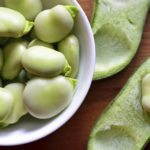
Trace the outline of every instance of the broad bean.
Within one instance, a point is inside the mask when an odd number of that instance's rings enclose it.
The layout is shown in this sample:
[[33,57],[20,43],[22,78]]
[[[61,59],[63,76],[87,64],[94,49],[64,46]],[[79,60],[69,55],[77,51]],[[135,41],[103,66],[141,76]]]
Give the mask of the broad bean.
[[79,64],[79,42],[76,36],[72,34],[73,35],[70,35],[63,40],[58,44],[58,51],[62,52],[66,58],[68,62],[72,69],[72,71],[70,77],[75,77],[77,75]]
[[63,72],[64,74],[64,70],[66,74],[70,73],[71,68],[70,67],[66,62],[67,62],[65,56],[61,53],[52,49],[46,47],[40,46],[33,46],[23,53],[22,58],[22,62],[23,66],[25,69],[26,70],[32,74],[35,75],[42,77],[52,77],[58,75]]
[[0,37],[12,37],[17,38],[21,37],[29,32],[33,26],[33,22],[30,22],[26,20],[24,16],[20,13],[14,10],[8,8],[2,7],[0,7]]
[[[79,60],[79,41],[75,35],[66,36],[72,31],[74,24],[74,20],[78,12],[78,8],[75,6],[68,6],[58,5],[50,9],[40,12],[42,9],[42,5],[41,0],[3,0],[6,7],[0,7],[0,44],[4,50],[0,49],[0,67],[1,75],[4,80],[0,80],[0,128],[15,123],[24,115],[28,112],[33,116],[40,119],[47,119],[55,116],[64,110],[70,103],[72,99],[73,93],[77,80],[71,78],[76,76],[78,70]],[[34,23],[25,19],[31,20],[35,20],[35,28],[31,31]],[[58,52],[53,48],[58,46]],[[30,30],[32,34],[27,34]],[[23,37],[23,39],[13,39]],[[3,82],[4,88],[1,88]],[[28,41],[32,39],[30,43]]]
[[62,76],[59,76],[54,78],[48,79],[40,78],[34,79],[28,82],[25,88],[24,93],[24,98],[27,109],[30,114],[35,117],[41,119],[45,119],[50,118],[58,114],[68,106],[71,101],[73,93],[73,87],[70,82],[66,78]]
[[6,124],[11,124],[17,122],[19,119],[21,117],[27,113],[26,109],[25,108],[25,104],[23,98],[24,85],[20,83],[13,83],[11,84],[7,84],[9,85],[5,86],[5,89],[9,90],[12,94],[14,99],[13,106],[12,110],[8,117],[2,122]]
[[13,106],[14,100],[12,93],[8,90],[3,88],[0,88],[0,123],[4,120],[6,120],[4,119],[8,117],[8,116],[11,112]]
[[68,6],[66,9],[66,7],[62,5],[58,5],[48,10],[45,10],[38,14],[38,15],[35,20],[35,32],[38,38],[43,41],[49,43],[53,43],[57,42],[61,40],[70,33],[74,25],[74,21],[73,19],[75,15],[76,17],[78,10],[78,8],[74,6]]
[[26,17],[26,19],[33,21],[35,19],[36,15],[42,11],[42,4],[41,0],[4,0],[4,3],[6,7],[16,10],[22,14]]
[[53,49],[54,48],[52,44],[44,42],[38,39],[35,39],[33,40],[29,43],[28,48],[29,48],[33,46],[42,46],[47,47]]
[[24,51],[25,51],[28,44],[28,42],[27,41],[22,39],[17,39],[19,40],[14,40],[9,43],[9,45],[8,43],[4,49],[4,59],[5,61],[2,69],[2,73],[1,73],[3,78],[6,79],[11,80],[15,78],[16,78],[20,71],[22,66],[21,61],[21,57]]

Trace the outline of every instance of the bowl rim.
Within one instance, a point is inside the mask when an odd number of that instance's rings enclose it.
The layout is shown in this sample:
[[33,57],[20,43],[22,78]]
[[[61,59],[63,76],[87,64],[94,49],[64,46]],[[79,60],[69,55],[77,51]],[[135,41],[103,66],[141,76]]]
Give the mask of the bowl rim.
[[68,115],[64,115],[66,116],[62,118],[61,115],[59,118],[58,116],[59,122],[58,124],[58,122],[53,125],[53,127],[49,128],[49,124],[45,126],[37,131],[36,130],[36,135],[33,137],[23,138],[14,142],[13,140],[8,142],[8,141],[5,143],[1,143],[0,141],[0,146],[12,146],[25,144],[39,140],[50,134],[51,134],[57,130],[65,124],[76,112],[79,108],[80,106],[83,102],[90,88],[92,82],[93,76],[95,65],[95,44],[92,30],[88,19],[85,13],[78,2],[75,0],[71,0],[75,6],[76,5],[79,8],[81,17],[83,18],[86,25],[87,30],[89,35],[91,50],[91,57],[90,55],[91,63],[91,67],[89,69],[88,80],[86,80],[86,87],[83,92],[83,93],[80,98],[81,100],[75,107],[68,112]]

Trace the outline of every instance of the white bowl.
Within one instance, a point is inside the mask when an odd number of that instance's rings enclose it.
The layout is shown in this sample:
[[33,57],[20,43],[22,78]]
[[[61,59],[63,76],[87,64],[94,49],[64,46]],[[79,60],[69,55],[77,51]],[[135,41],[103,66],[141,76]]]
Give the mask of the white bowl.
[[64,4],[75,5],[80,9],[78,17],[76,19],[74,33],[76,34],[80,41],[80,66],[78,76],[78,83],[76,87],[72,101],[68,108],[64,110],[61,114],[52,119],[46,120],[39,120],[34,118],[29,115],[27,115],[21,118],[16,124],[12,125],[9,126],[3,129],[0,129],[0,145],[6,146],[23,144],[31,142],[37,140],[50,134],[59,128],[70,119],[80,106],[86,96],[92,81],[93,74],[94,70],[95,58],[95,49],[94,40],[90,25],[88,20],[85,14],[82,9],[79,5],[76,0],[43,0],[44,8],[45,9],[46,9],[58,4]]

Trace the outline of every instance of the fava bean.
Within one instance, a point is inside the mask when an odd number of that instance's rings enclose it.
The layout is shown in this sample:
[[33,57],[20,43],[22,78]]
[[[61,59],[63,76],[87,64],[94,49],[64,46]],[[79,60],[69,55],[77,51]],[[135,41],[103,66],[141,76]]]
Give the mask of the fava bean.
[[[0,128],[4,128],[10,124],[14,124],[24,115],[28,112],[33,116],[40,119],[47,119],[55,116],[62,112],[70,103],[72,99],[74,89],[78,80],[73,78],[77,74],[79,62],[79,42],[76,36],[72,34],[67,37],[68,34],[72,31],[74,24],[74,20],[78,12],[78,8],[75,6],[70,6],[58,5],[50,9],[41,12],[42,8],[41,0],[3,0],[6,7],[0,7],[0,45],[2,49],[0,47],[0,68],[2,80],[0,78]],[[34,29],[32,29],[34,23],[25,19],[32,20],[36,19]],[[59,51],[55,50],[57,47]]]
[[28,112],[33,116],[40,119],[47,119],[52,117],[56,115],[66,108],[69,104],[71,101],[73,93],[73,88],[70,82],[66,78],[62,76],[59,76],[54,78],[48,79],[40,78],[34,79],[28,82],[25,88],[24,93],[24,97],[25,103],[27,107]]
[[30,22],[26,20],[22,14],[14,10],[8,8],[2,7],[0,7],[0,37],[11,37],[18,38],[26,34],[30,31],[33,26],[33,22]]
[[23,66],[25,69],[26,70],[32,74],[35,75],[42,77],[52,77],[60,74],[61,73],[66,73],[66,74],[70,73],[71,68],[70,67],[67,62],[65,56],[61,53],[52,49],[46,47],[40,46],[33,46],[23,53],[22,58],[22,62]]
[[57,42],[61,40],[70,33],[74,25],[74,21],[73,19],[75,15],[76,17],[78,10],[78,8],[74,6],[68,6],[66,9],[66,7],[62,5],[58,5],[48,10],[45,10],[38,14],[38,15],[35,20],[35,32],[38,38],[43,41],[49,43],[53,43]]
[[75,77],[78,71],[79,61],[79,42],[76,36],[72,34],[73,35],[71,35],[67,37],[58,44],[58,50],[63,53],[72,69],[72,71],[70,77]]
[[11,113],[9,115],[3,122],[7,124],[11,124],[17,122],[19,119],[21,117],[27,113],[26,109],[25,108],[25,104],[23,98],[24,85],[20,83],[14,83],[10,84],[9,83],[6,87],[5,85],[5,89],[9,90],[12,94],[14,99],[13,106]]
[[26,19],[33,21],[35,19],[36,15],[42,11],[42,4],[41,0],[4,0],[4,3],[6,7],[16,10],[22,14],[26,17]]
[[44,42],[38,39],[35,39],[33,40],[29,43],[28,48],[32,47],[33,46],[42,46],[50,48],[54,49],[52,48],[54,48],[52,44]]
[[142,104],[145,111],[150,113],[150,73],[148,74],[143,78],[142,83]]
[[5,121],[5,117],[6,119],[10,113],[11,113],[13,105],[14,99],[12,94],[9,90],[2,88],[0,88],[0,124],[4,119]]
[[4,58],[5,60],[4,65],[2,71],[2,77],[5,79],[11,80],[15,78],[16,78],[20,71],[22,66],[21,61],[21,57],[24,51],[25,51],[28,44],[29,43],[25,40],[21,39],[17,40],[15,40],[11,41],[9,44],[8,43],[4,49]]

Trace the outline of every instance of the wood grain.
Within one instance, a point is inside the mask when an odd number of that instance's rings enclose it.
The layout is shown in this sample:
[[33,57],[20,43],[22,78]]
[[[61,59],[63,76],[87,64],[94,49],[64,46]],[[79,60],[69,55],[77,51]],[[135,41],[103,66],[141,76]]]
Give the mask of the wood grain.
[[[0,150],[24,150],[31,149],[40,150],[38,149],[45,150],[86,150],[87,148],[88,137],[93,126],[95,122],[106,107],[114,98],[115,97],[131,75],[140,64],[149,56],[150,56],[150,11],[148,15],[148,16],[144,30],[143,36],[138,52],[135,57],[132,61],[124,70],[119,73],[118,74],[106,79],[94,82],[93,82],[89,92],[84,102],[80,108],[74,116],[62,127],[54,133],[38,141],[29,144],[13,147],[0,147]],[[93,5],[93,1],[91,0],[78,0],[81,5],[86,13],[90,21]],[[150,150],[150,144],[144,149],[146,150]]]

